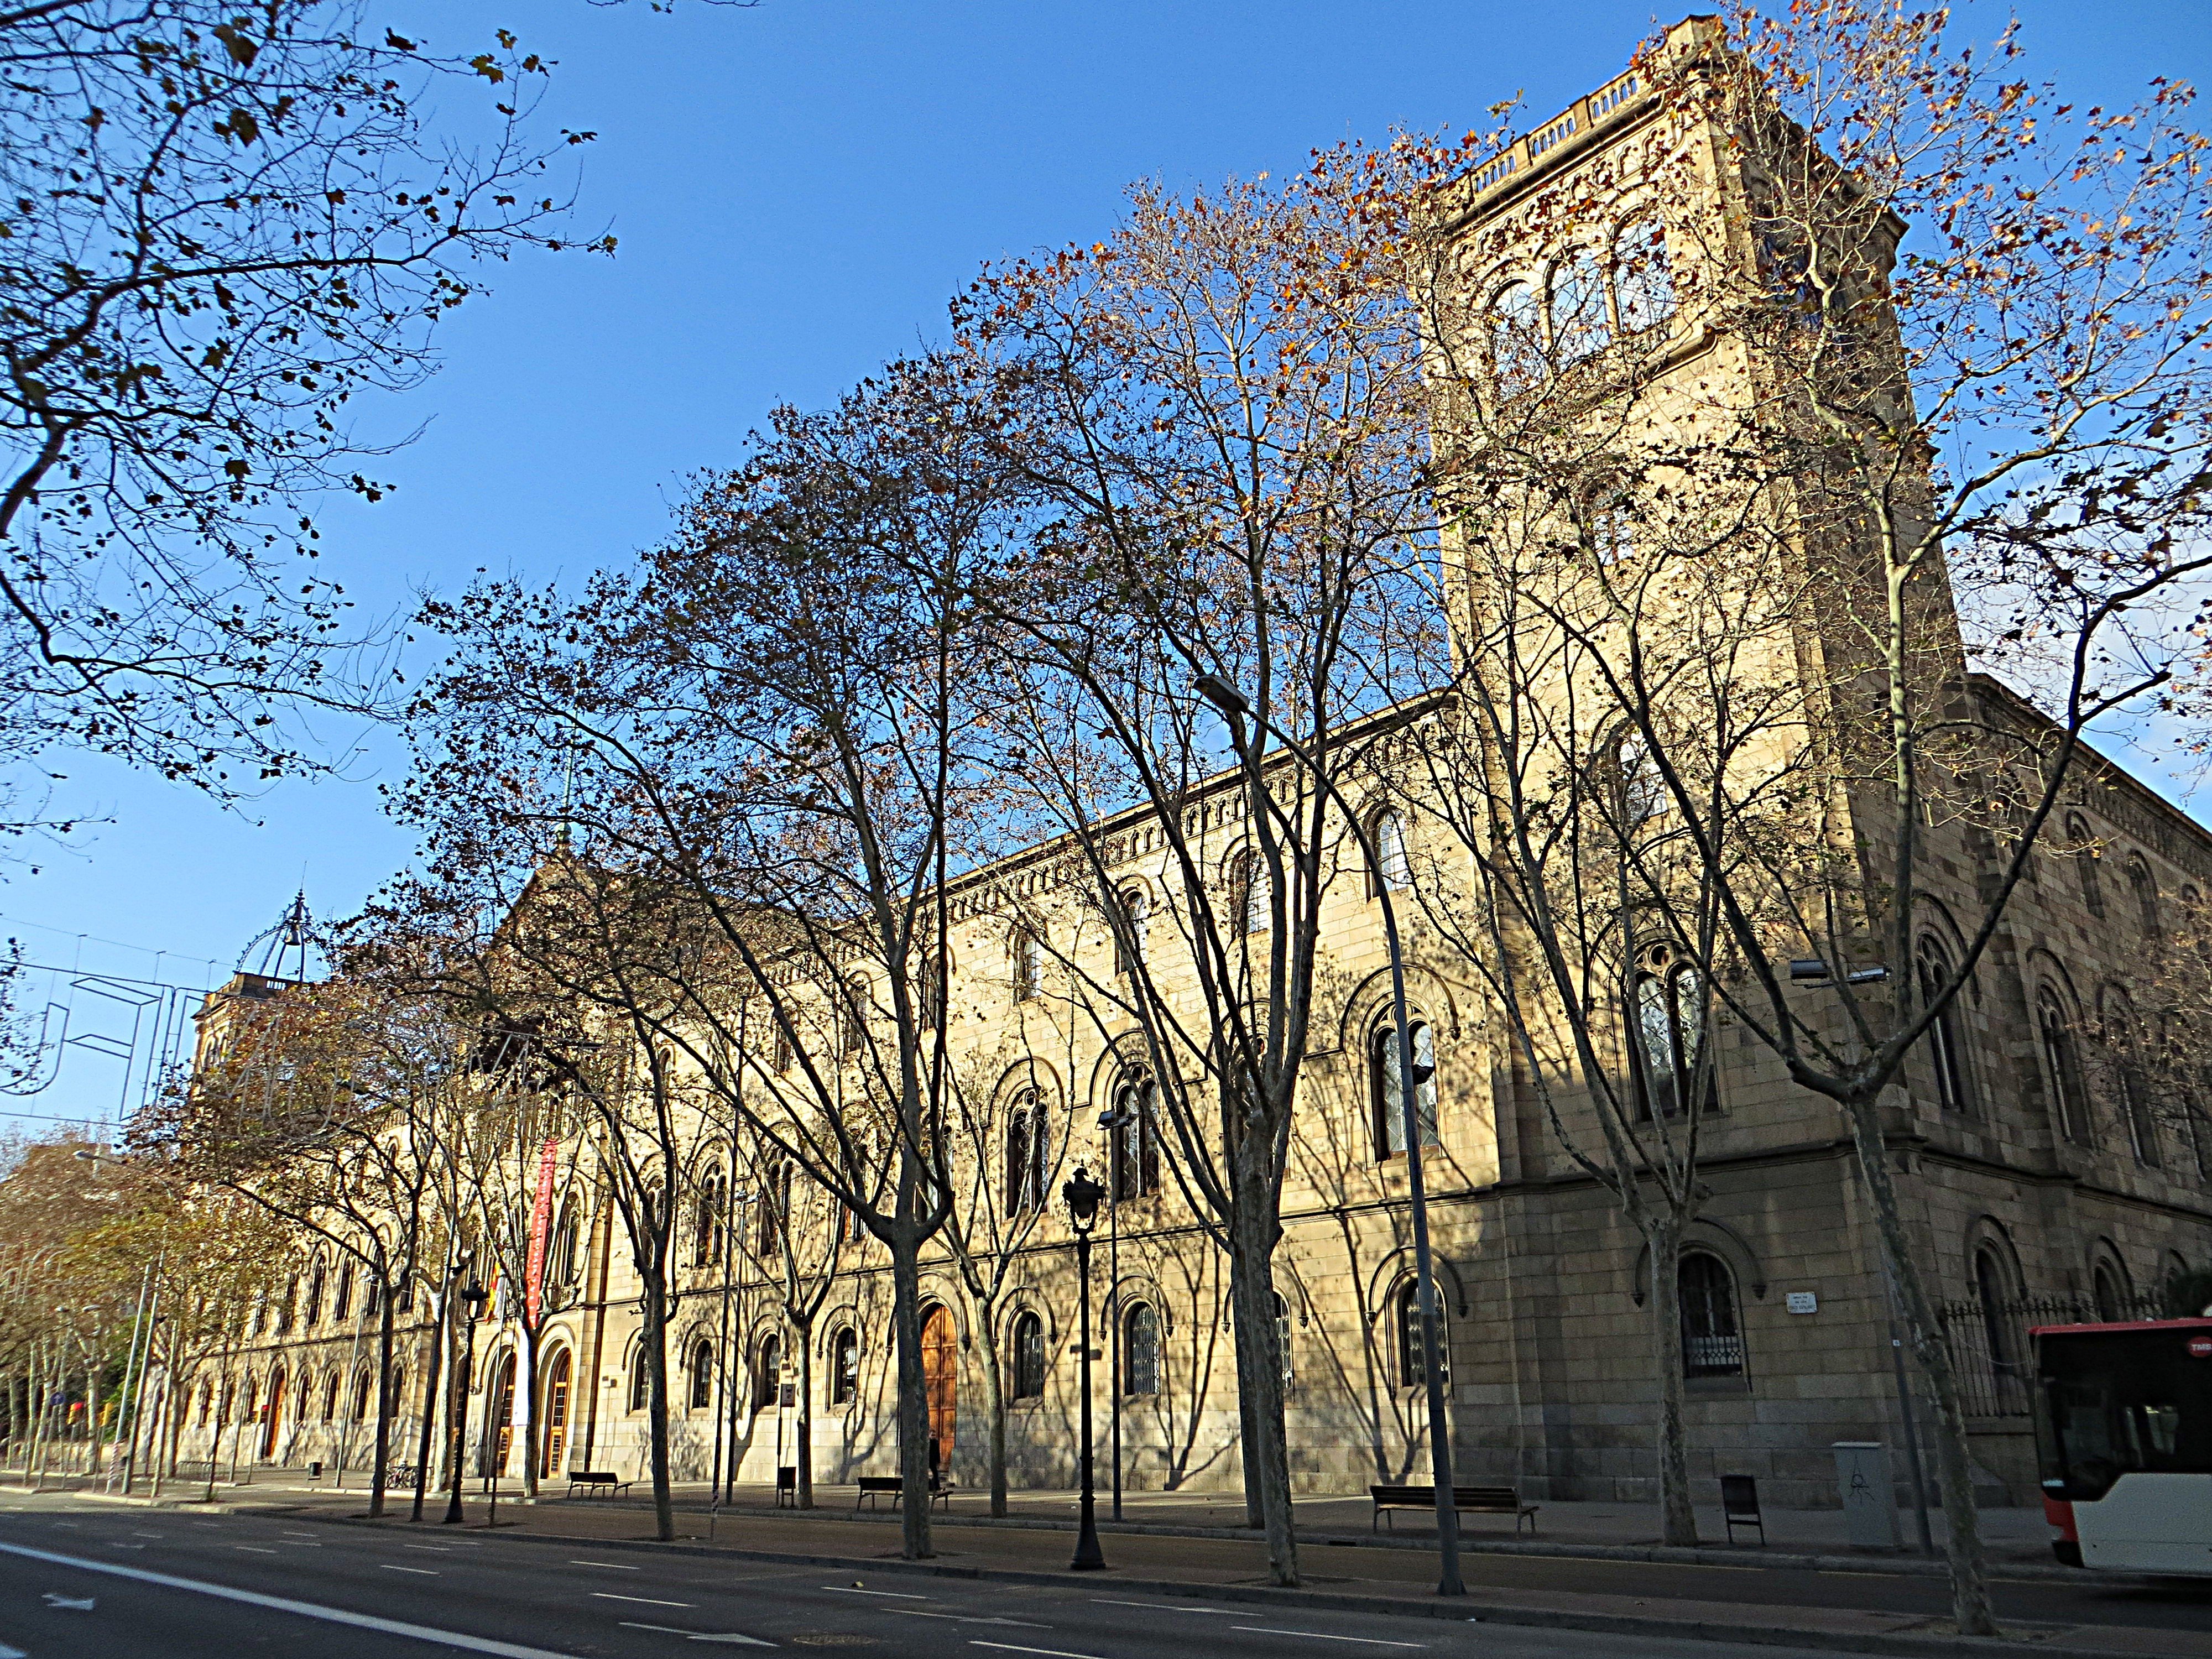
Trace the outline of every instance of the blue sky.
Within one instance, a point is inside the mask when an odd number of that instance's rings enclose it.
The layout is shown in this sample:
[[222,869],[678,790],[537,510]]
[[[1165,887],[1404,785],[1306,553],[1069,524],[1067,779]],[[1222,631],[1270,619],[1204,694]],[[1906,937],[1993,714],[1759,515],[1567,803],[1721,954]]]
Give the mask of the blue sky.
[[[327,560],[368,606],[404,607],[420,586],[459,586],[477,568],[573,579],[657,540],[690,471],[723,463],[775,402],[817,403],[939,330],[945,302],[986,260],[1101,232],[1130,179],[1155,175],[1177,185],[1298,167],[1312,147],[1392,128],[1480,125],[1486,106],[1519,91],[1538,119],[1614,74],[1656,20],[1649,5],[1591,0],[1507,5],[1471,0],[1212,0],[1102,5],[1051,0],[768,0],[744,10],[681,1],[672,17],[571,0],[395,0],[371,10],[436,47],[473,50],[502,25],[560,63],[544,112],[550,125],[596,130],[581,180],[582,219],[618,234],[617,258],[530,258],[497,271],[445,337],[446,371],[401,407],[368,412],[386,436],[428,422],[422,440],[383,466],[399,489],[375,507],[339,507],[325,518]],[[343,779],[283,786],[238,811],[80,757],[60,757],[58,808],[109,820],[0,874],[0,930],[61,969],[198,983],[223,975],[302,883],[319,912],[344,913],[410,856],[408,839],[381,818],[378,790],[400,759],[388,738],[332,727],[327,740],[360,751]],[[2019,6],[2033,66],[2082,102],[2130,100],[2153,75],[2212,82],[2212,0],[2036,0]],[[51,1088],[13,1104],[26,1118],[112,1112],[125,1091],[120,1061],[75,1044]],[[35,990],[77,1005],[73,1031],[123,1036],[128,1007],[69,990],[66,973]],[[1963,31],[1993,33],[2001,9],[1966,7]]]

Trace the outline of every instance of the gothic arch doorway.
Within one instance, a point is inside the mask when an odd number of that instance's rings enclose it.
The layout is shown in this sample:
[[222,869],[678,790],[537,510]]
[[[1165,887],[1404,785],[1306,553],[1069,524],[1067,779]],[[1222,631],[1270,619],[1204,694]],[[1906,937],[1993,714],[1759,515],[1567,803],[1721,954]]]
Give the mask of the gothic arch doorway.
[[548,1369],[543,1398],[544,1422],[541,1473],[548,1481],[560,1475],[566,1449],[572,1372],[571,1351],[563,1347]]
[[949,1309],[940,1304],[931,1308],[924,1317],[921,1328],[921,1350],[933,1469],[941,1469],[950,1463],[956,1429],[958,1356],[957,1337]]
[[493,1434],[489,1472],[495,1479],[505,1476],[512,1443],[514,1408],[517,1372],[517,1353],[511,1349],[502,1357],[495,1373],[495,1381],[491,1394],[492,1411],[491,1427]]
[[272,1372],[265,1409],[264,1433],[258,1460],[267,1463],[274,1460],[280,1434],[282,1414],[286,1394],[286,1373],[280,1366]]

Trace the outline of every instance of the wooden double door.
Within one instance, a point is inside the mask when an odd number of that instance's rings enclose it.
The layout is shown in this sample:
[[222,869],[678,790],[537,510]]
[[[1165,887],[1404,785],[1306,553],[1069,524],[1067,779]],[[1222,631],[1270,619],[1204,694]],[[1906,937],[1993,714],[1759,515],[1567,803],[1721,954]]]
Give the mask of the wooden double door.
[[921,1330],[921,1351],[933,1470],[948,1467],[952,1455],[957,1421],[958,1340],[952,1317],[945,1304],[933,1306],[924,1316]]

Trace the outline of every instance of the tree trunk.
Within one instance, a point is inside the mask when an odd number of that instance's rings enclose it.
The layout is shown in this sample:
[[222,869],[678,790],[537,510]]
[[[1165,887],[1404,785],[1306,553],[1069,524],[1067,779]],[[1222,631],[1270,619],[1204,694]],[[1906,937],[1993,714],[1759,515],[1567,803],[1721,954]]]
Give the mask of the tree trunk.
[[792,1328],[797,1339],[799,1363],[799,1399],[794,1430],[797,1491],[795,1502],[799,1509],[813,1508],[811,1478],[811,1422],[813,1392],[813,1352],[811,1322]]
[[447,1321],[443,1308],[431,1331],[431,1350],[426,1367],[422,1425],[418,1438],[416,1469],[410,1520],[419,1522],[422,1519],[434,1443],[435,1403],[438,1400]]
[[1876,1100],[1863,1098],[1847,1102],[1858,1163],[1874,1202],[1879,1236],[1899,1294],[1914,1351],[1928,1378],[1936,1410],[1936,1445],[1939,1493],[1946,1523],[1946,1553],[1950,1571],[1954,1618],[1960,1635],[1996,1636],[1998,1632],[1988,1589],[1972,1479],[1965,1419],[1954,1373],[1905,1233],[1883,1138]]
[[1680,1302],[1680,1225],[1669,1217],[1654,1223],[1647,1231],[1650,1261],[1652,1350],[1659,1381],[1656,1444],[1663,1542],[1669,1546],[1694,1547],[1698,1541],[1697,1525],[1690,1492],[1684,1419],[1685,1366]]
[[995,1310],[990,1300],[971,1297],[971,1314],[982,1378],[988,1424],[987,1448],[990,1516],[1001,1518],[1008,1513],[1007,1426],[1003,1370],[996,1344]]
[[538,1395],[538,1332],[526,1317],[517,1321],[520,1339],[518,1362],[517,1395],[523,1401],[525,1421],[520,1431],[524,1496],[532,1498],[538,1497],[539,1473],[537,1465],[540,1402]]
[[675,1538],[670,1469],[668,1379],[665,1337],[666,1316],[665,1286],[648,1274],[641,1300],[643,1314],[640,1354],[647,1366],[649,1459],[658,1540],[672,1542]]
[[381,1518],[386,1509],[392,1425],[398,1402],[392,1398],[392,1370],[396,1334],[391,1288],[386,1284],[380,1297],[374,1436],[372,1459],[372,1483],[368,1514],[371,1518]]
[[927,1448],[928,1434],[927,1401],[921,1342],[918,1243],[902,1226],[891,1243],[897,1382],[896,1413],[902,1483],[902,1551],[906,1559],[933,1558]]
[[1288,1468],[1280,1354],[1278,1350],[1271,1260],[1277,1231],[1263,1190],[1265,1176],[1240,1171],[1240,1200],[1231,1222],[1232,1313],[1240,1398],[1250,1401],[1248,1419],[1251,1425],[1243,1448],[1249,1488],[1255,1488],[1267,1547],[1271,1583],[1291,1588],[1299,1583]]

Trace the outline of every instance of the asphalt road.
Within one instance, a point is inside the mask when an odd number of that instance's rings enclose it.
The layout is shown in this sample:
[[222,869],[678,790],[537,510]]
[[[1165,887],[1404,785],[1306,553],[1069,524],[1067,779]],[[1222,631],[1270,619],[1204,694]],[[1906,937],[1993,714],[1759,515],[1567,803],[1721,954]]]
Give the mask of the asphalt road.
[[1286,1655],[1453,1659],[1812,1659],[1805,1651],[1179,1600],[1103,1583],[1045,1588],[670,1556],[660,1558],[416,1528],[362,1529],[255,1516],[202,1516],[51,1500],[0,1502],[0,1659],[233,1659],[264,1654],[317,1659],[459,1651],[525,1659],[633,1659],[766,1645],[787,1649],[885,1648],[909,1659],[1280,1659]]

